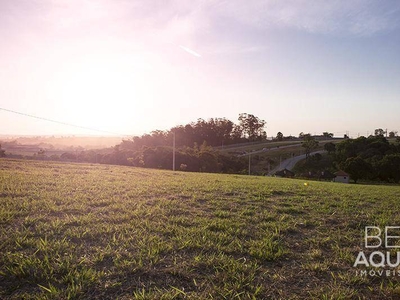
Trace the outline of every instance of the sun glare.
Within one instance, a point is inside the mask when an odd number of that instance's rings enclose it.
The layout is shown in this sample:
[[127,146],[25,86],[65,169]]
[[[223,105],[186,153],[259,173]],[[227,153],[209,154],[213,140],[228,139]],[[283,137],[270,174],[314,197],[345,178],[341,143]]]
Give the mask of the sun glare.
[[76,123],[83,126],[108,130],[116,130],[120,128],[118,126],[125,117],[129,117],[128,112],[134,110],[143,110],[152,96],[148,72],[150,67],[144,63],[137,60],[133,61],[132,59],[123,61],[114,57],[99,57],[97,58],[84,59],[63,65],[53,79],[49,87],[50,97],[56,99],[63,104],[58,107],[62,114],[63,120]]

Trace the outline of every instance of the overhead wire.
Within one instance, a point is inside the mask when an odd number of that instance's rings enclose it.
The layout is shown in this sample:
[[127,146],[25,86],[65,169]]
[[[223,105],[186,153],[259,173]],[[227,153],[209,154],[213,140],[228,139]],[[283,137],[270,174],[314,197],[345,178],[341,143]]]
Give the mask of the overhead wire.
[[82,126],[66,122],[51,119],[34,115],[29,114],[9,109],[1,107],[0,106],[0,110],[20,115],[37,119],[55,123],[72,127],[89,130],[104,133],[120,136],[129,136],[127,135],[98,129],[90,127]]

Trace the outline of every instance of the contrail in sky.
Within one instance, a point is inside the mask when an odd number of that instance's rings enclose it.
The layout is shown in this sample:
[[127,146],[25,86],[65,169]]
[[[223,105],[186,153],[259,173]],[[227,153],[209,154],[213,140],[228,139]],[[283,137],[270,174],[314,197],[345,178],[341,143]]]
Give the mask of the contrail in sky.
[[201,55],[194,51],[184,46],[180,45],[179,46],[179,47],[190,54],[191,54],[197,57],[201,57]]

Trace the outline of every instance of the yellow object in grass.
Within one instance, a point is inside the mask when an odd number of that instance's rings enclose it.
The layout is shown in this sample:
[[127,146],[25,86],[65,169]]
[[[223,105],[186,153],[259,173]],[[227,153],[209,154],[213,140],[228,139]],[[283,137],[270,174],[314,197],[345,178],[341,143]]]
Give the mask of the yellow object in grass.
[[305,181],[304,186],[308,186],[308,183],[306,182]]

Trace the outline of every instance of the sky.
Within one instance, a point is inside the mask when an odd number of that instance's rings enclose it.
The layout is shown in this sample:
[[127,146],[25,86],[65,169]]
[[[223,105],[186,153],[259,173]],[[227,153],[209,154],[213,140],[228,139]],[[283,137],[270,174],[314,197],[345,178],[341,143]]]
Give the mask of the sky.
[[[16,135],[80,135],[99,134],[138,135],[158,129],[165,130],[180,124],[186,124],[201,118],[225,117],[237,123],[239,113],[250,113],[267,122],[266,129],[268,136],[276,136],[278,131],[296,136],[301,132],[318,134],[326,130],[340,136],[347,132],[353,137],[370,134],[376,127],[400,132],[400,1],[342,0],[321,1],[315,0],[268,0],[262,1],[220,0],[136,0],[0,0],[0,133]],[[79,126],[74,127],[19,115],[2,109],[6,109]]]

